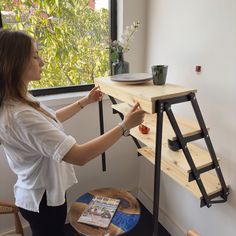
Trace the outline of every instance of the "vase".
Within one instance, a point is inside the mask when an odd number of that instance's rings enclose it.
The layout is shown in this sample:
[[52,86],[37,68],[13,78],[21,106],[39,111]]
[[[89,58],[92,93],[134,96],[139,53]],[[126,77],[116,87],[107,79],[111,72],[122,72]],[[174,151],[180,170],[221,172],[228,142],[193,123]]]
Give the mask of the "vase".
[[127,73],[129,73],[129,63],[125,61],[124,60],[123,53],[119,53],[118,56],[118,57],[117,61],[112,63],[112,75]]

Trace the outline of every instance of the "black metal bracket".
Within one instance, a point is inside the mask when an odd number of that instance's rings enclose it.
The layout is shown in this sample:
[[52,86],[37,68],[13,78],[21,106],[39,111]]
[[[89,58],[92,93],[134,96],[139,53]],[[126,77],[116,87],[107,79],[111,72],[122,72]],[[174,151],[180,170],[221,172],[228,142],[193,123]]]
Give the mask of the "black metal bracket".
[[229,192],[228,188],[224,180],[222,172],[217,159],[213,146],[204,121],[197,101],[196,96],[194,93],[191,93],[191,101],[196,117],[204,135],[205,142],[209,151],[211,158],[215,167],[215,170],[219,179],[222,189],[223,195],[222,193],[222,198],[227,199]]
[[[175,136],[172,140],[168,139],[168,144],[169,148],[173,151],[177,151],[177,150],[181,149],[181,146],[177,138]],[[198,140],[204,138],[204,134],[201,132],[202,133],[197,133],[192,135],[184,136],[182,137],[184,138],[186,143]]]
[[[213,194],[209,195],[208,196],[211,205],[214,204],[219,203],[223,203],[227,201],[227,198],[229,194],[229,188],[227,188],[227,192],[226,196],[222,191],[219,191]],[[202,197],[200,200],[200,207],[202,207],[206,206],[206,203],[204,199]],[[222,199],[215,200],[211,200],[214,199],[218,198],[220,197]]]
[[186,140],[183,136],[180,130],[176,120],[173,113],[171,109],[171,104],[167,103],[165,103],[165,110],[166,112],[173,129],[175,133],[179,143],[182,150],[192,171],[192,173],[202,194],[204,200],[207,206],[210,207],[210,202],[208,198],[207,193],[204,186],[200,176],[200,174],[197,169],[193,160],[192,159],[190,152],[188,148]]
[[[190,93],[189,95],[183,96],[179,98],[175,98],[169,99],[164,101],[164,107],[170,122],[174,131],[176,135],[172,140],[168,139],[168,145],[171,150],[176,151],[182,149],[184,154],[191,169],[189,173],[189,182],[195,180],[200,190],[202,195],[200,207],[205,206],[210,207],[212,204],[217,203],[225,202],[229,194],[229,190],[225,183],[218,161],[212,144],[204,121],[197,101],[195,93]],[[179,102],[184,102],[186,101],[191,101],[192,106],[199,125],[201,129],[199,133],[192,134],[183,136],[180,130],[170,106]],[[203,138],[205,141],[212,160],[212,164],[201,168],[197,169],[193,161],[187,145],[188,143]],[[221,185],[221,190],[214,194],[209,196],[206,191],[201,178],[201,174],[214,168],[216,172]],[[220,197],[224,200],[211,200],[217,197]]]
[[[199,169],[197,169],[199,173],[199,174],[209,171],[213,169],[215,169],[215,165],[214,164],[210,164],[210,165],[203,167]],[[192,171],[191,171],[187,174],[189,174],[188,181],[191,182],[191,181],[195,180],[194,175]]]

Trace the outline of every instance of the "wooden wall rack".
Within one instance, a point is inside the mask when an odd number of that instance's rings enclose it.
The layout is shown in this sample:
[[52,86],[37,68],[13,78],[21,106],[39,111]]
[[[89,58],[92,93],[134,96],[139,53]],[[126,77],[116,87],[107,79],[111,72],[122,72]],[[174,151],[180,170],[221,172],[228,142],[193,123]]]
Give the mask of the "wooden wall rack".
[[[153,206],[154,236],[158,236],[159,192],[160,194],[160,172],[162,171],[183,187],[193,193],[200,201],[200,207],[206,206],[209,207],[215,203],[221,203],[226,201],[229,194],[229,188],[225,183],[219,164],[219,159],[216,155],[206,126],[201,113],[196,97],[197,90],[184,87],[172,84],[167,84],[163,86],[156,86],[149,82],[144,84],[130,85],[118,82],[113,82],[110,77],[95,78],[95,84],[100,86],[101,91],[109,96],[113,104],[112,106],[114,111],[119,113],[121,117],[129,111],[135,102],[139,102],[142,108],[146,113],[144,122],[151,128],[149,134],[141,134],[137,127],[131,129],[131,135],[138,148],[138,153],[155,165]],[[191,102],[196,118],[196,122],[190,121],[184,118],[176,117],[172,110],[172,106],[184,102]],[[206,145],[207,151],[189,142],[204,138]],[[103,134],[103,124],[102,103],[99,104],[101,130]],[[103,154],[103,168],[105,171],[105,154]],[[138,140],[143,144],[141,146]]]

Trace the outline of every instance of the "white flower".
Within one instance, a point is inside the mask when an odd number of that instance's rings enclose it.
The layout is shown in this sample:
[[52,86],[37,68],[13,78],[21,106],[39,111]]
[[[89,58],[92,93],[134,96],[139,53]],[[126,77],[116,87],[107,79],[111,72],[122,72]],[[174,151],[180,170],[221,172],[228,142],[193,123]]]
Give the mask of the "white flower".
[[111,51],[111,58],[112,62],[116,61],[119,53],[124,53],[128,51],[129,51],[129,46],[131,41],[133,41],[135,32],[137,31],[139,26],[140,26],[140,22],[138,21],[136,22],[132,22],[134,23],[130,26],[127,26],[121,37],[121,38],[120,42],[119,40],[112,41],[110,45]]

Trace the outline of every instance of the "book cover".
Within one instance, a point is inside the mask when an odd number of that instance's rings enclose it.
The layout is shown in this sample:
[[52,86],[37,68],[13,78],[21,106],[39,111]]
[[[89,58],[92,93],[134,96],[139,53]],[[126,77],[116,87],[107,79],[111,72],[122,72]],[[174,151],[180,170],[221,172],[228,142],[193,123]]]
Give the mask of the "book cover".
[[90,202],[88,206],[81,215],[78,220],[78,222],[101,227],[106,229],[109,225],[117,209],[120,202],[120,200],[118,199],[109,198],[107,197],[95,196]]

